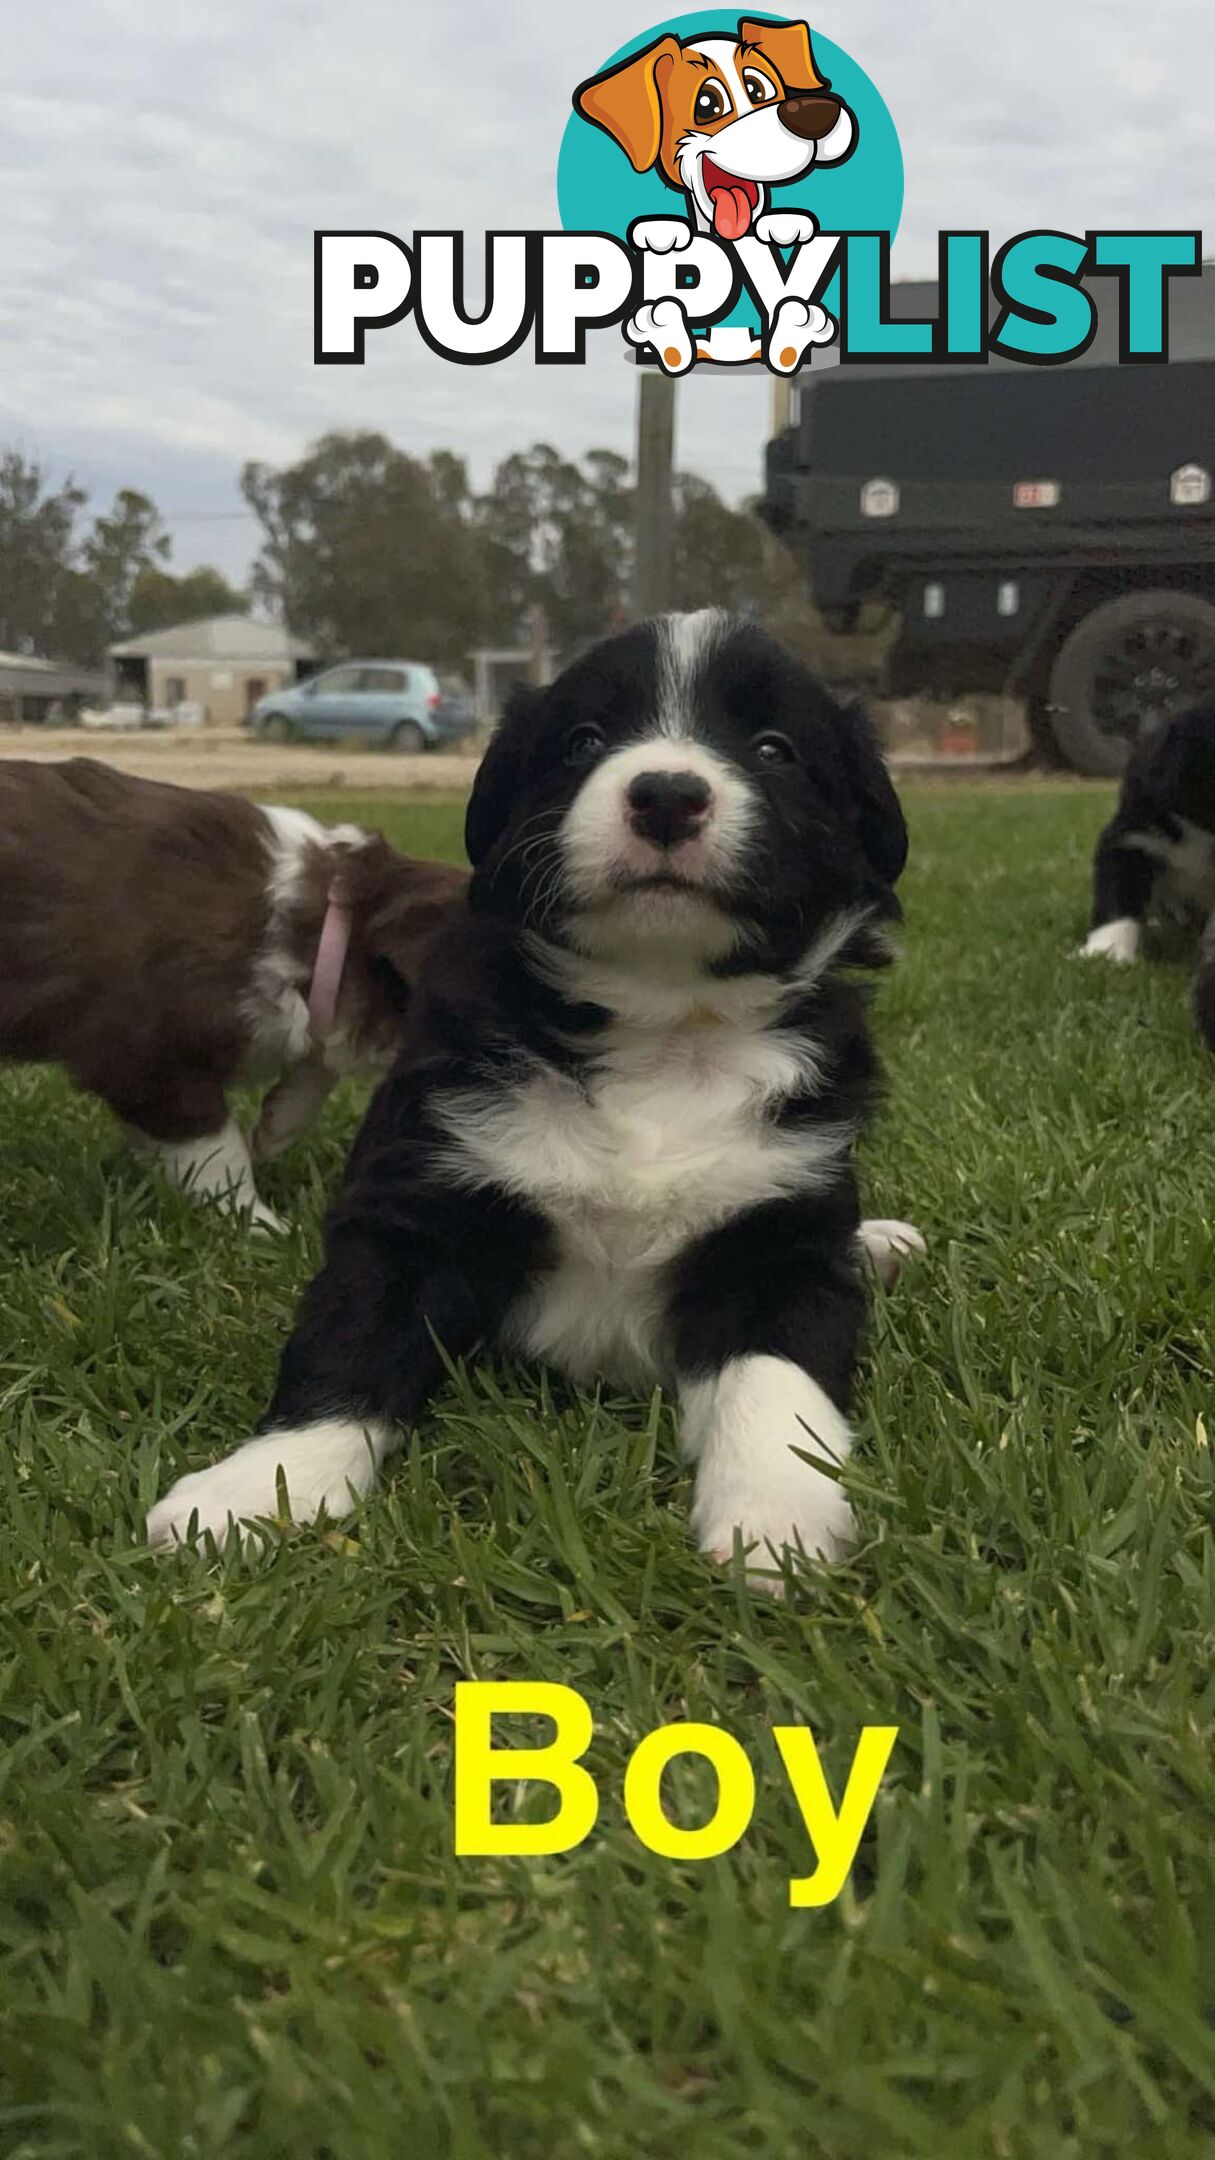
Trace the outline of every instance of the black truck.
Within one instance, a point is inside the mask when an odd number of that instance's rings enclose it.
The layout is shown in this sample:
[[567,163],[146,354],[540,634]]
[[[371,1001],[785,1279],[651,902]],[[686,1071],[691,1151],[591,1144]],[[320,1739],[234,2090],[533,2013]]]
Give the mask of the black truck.
[[[1002,691],[1024,697],[1032,737],[1042,758],[1086,773],[1116,775],[1142,727],[1215,688],[1215,263],[1197,277],[1172,282],[1169,361],[1159,365],[1117,365],[1115,325],[1104,322],[1085,356],[1063,367],[1026,366],[992,357],[985,365],[815,366],[792,392],[789,424],[768,444],[762,515],[805,565],[815,603],[831,629],[853,629],[864,602],[885,602],[900,618],[883,685],[893,695]],[[891,287],[896,316],[935,315],[935,286],[908,282]],[[1112,296],[1096,282],[1098,308]]]

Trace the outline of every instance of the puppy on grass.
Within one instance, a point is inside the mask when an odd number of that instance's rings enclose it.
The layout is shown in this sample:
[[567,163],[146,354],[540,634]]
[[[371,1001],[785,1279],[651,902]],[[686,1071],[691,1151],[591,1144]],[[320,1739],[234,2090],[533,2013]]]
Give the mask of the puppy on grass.
[[853,1152],[878,1082],[856,970],[880,964],[906,850],[905,820],[863,714],[841,704],[757,628],[705,611],[639,626],[589,651],[547,689],[518,695],[481,766],[467,814],[472,904],[428,950],[397,1065],[374,1099],[328,1225],[324,1265],[305,1295],[262,1432],[212,1468],[182,1476],[148,1518],[152,1543],[225,1537],[234,1524],[275,1516],[280,1473],[295,1521],[348,1513],[442,1380],[443,1358],[485,1344],[549,1363],[577,1381],[676,1393],[685,1455],[696,1465],[693,1530],[705,1552],[728,1558],[738,1534],[767,1580],[783,1548],[833,1558],[852,1536],[850,1508],[835,1474],[851,1448],[848,1410],[866,1301],[861,1241],[883,1262],[921,1242],[906,1225],[861,1226]]
[[[311,1121],[340,1074],[354,1069],[382,1070],[391,1060],[422,949],[444,915],[464,898],[466,873],[442,864],[411,861],[354,825],[328,829],[300,810],[257,806],[235,796],[147,781],[81,757],[57,764],[0,759],[0,1061],[57,1063],[85,1090],[104,1100],[177,1186],[246,1213],[259,1227],[282,1227],[257,1194],[252,1160],[273,1158]],[[240,1082],[274,1082],[263,1103],[251,1152],[228,1107],[227,1091]]]
[[1127,966],[1141,957],[1149,924],[1154,917],[1202,929],[1194,988],[1195,1013],[1205,1041],[1215,1050],[1215,698],[1207,698],[1145,733],[1136,744],[1123,779],[1117,810],[1099,837],[1094,857],[1091,929],[1079,954]]

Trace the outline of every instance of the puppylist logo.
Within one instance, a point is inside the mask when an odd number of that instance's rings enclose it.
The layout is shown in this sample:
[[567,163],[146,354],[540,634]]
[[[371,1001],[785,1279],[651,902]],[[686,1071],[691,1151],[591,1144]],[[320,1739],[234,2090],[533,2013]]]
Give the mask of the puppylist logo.
[[1116,309],[1119,360],[1129,364],[1168,360],[1168,281],[1202,271],[1199,231],[1025,231],[1001,241],[967,227],[938,235],[938,305],[934,319],[895,319],[890,308],[891,249],[903,205],[903,167],[896,130],[878,90],[854,58],[799,19],[743,16],[712,8],[676,17],[637,36],[577,84],[559,152],[557,182],[560,230],[487,232],[475,299],[462,231],[419,228],[408,241],[386,230],[318,231],[314,237],[314,356],[318,365],[363,365],[367,332],[408,322],[430,348],[455,364],[486,366],[519,350],[530,337],[537,364],[582,364],[590,333],[622,337],[639,361],[681,376],[697,366],[765,365],[774,375],[792,377],[830,346],[842,364],[930,362],[982,366],[992,352],[1030,365],[1062,365],[1084,353],[1096,333],[1099,307]]

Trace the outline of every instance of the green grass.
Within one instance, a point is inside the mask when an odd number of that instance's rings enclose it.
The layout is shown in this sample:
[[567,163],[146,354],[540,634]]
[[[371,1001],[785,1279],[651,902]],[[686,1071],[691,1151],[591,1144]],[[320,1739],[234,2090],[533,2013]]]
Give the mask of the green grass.
[[[1215,1078],[1190,1029],[1184,972],[1071,966],[1103,790],[917,790],[904,959],[878,999],[891,1100],[865,1156],[869,1208],[920,1222],[932,1255],[875,1313],[853,1485],[866,1539],[852,1566],[801,1581],[786,1607],[751,1598],[692,1552],[669,1412],[659,1402],[570,1400],[537,1377],[461,1375],[347,1532],[291,1534],[262,1567],[141,1551],[140,1512],[174,1474],[216,1457],[257,1418],[359,1106],[352,1092],[265,1182],[297,1227],[282,1248],[254,1243],[149,1181],[96,1110],[53,1077],[18,1072],[2,1080],[0,1420],[0,2151],[35,2155],[630,2156],[1041,2159],[1121,2153],[1176,2160],[1215,2152],[1211,1454]],[[533,1861],[452,1857],[452,1687],[466,1678],[550,1678],[580,1687],[595,1712],[601,1824],[577,1853]],[[758,1775],[756,1820],[730,1856],[695,1867],[643,1854],[621,1812],[623,1764],[644,1732],[685,1716],[720,1723],[748,1746]],[[837,1794],[862,1723],[896,1722],[901,1732],[851,1884],[827,1911],[790,1911],[786,1882],[811,1864],[767,1729],[784,1721],[813,1727]],[[406,846],[458,851],[458,805],[330,804],[383,822]],[[667,1788],[690,1816],[706,1793],[692,1775]]]

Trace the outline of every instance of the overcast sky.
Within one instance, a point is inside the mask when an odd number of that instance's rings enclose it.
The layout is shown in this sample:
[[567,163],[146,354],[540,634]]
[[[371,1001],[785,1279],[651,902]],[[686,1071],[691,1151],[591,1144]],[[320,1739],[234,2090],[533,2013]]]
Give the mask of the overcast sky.
[[[26,9],[24,45],[8,39],[0,101],[0,446],[15,444],[104,498],[125,483],[152,493],[173,531],[176,568],[207,559],[243,576],[258,530],[242,513],[236,478],[243,459],[290,460],[324,429],[374,425],[412,452],[450,445],[484,481],[498,456],[542,437],[574,455],[600,443],[629,449],[634,378],[612,333],[592,338],[585,368],[536,369],[525,353],[482,372],[433,357],[408,325],[369,339],[364,369],[314,368],[311,359],[311,234],[314,226],[502,228],[555,225],[555,160],[573,86],[622,42],[663,18],[663,7],[522,0],[439,6],[436,0],[259,0],[60,0],[51,10]],[[1214,253],[1211,89],[1215,18],[1204,0],[1020,0],[826,1],[807,10],[811,26],[847,48],[881,89],[902,138],[907,192],[895,273],[932,273],[938,227],[988,226],[996,240],[1033,226],[1202,226]],[[757,488],[768,403],[763,379],[704,380],[703,369],[681,388],[677,456],[735,500]]]

